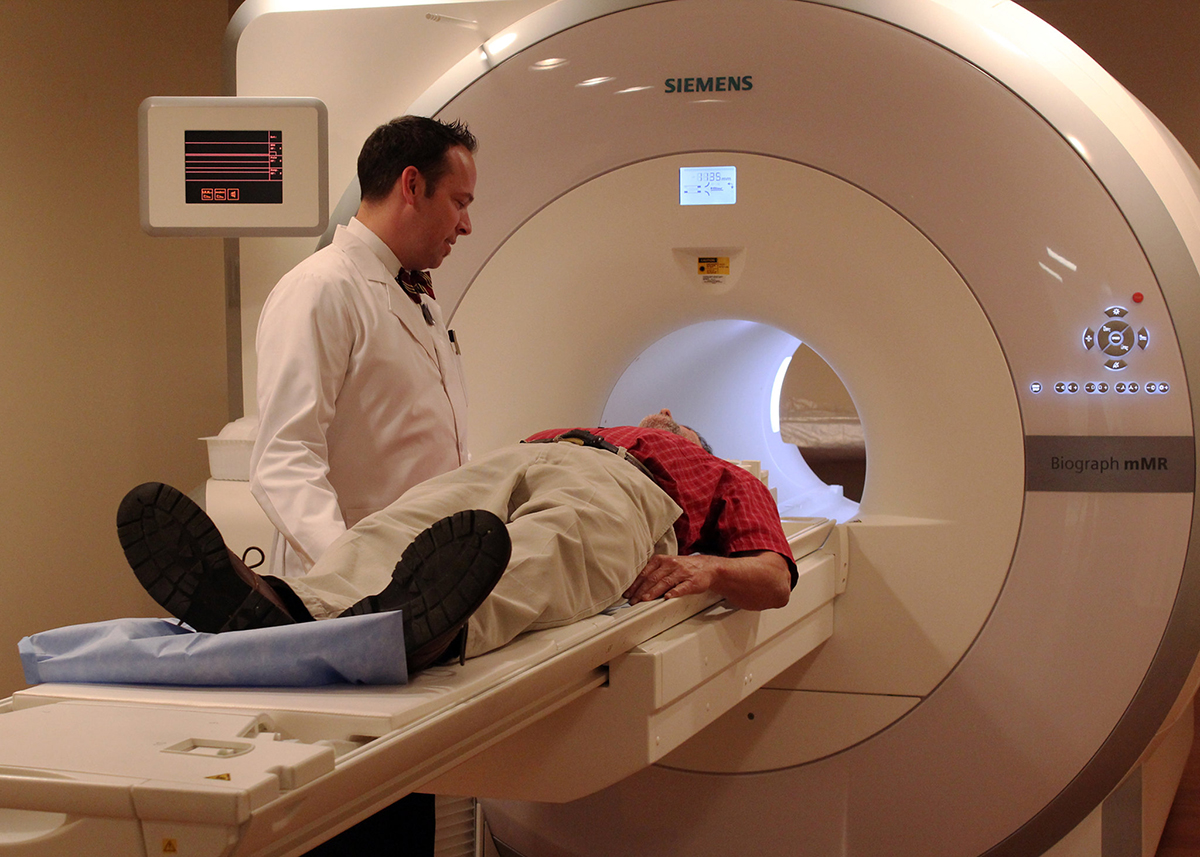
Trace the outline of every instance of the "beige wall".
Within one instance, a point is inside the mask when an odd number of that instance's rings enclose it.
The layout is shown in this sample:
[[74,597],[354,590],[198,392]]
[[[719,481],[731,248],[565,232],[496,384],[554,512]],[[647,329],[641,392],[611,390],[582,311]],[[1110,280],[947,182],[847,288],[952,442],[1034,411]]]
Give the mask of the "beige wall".
[[[114,509],[126,490],[142,480],[162,480],[190,490],[208,475],[204,448],[195,438],[218,431],[226,418],[222,254],[218,239],[150,239],[137,225],[136,107],[146,95],[220,95],[220,44],[234,0],[92,0],[3,0],[0,4],[0,224],[0,291],[4,298],[0,339],[0,458],[6,466],[0,497],[0,697],[23,685],[15,648],[19,637],[45,628],[128,615],[162,615],[129,574],[115,537]],[[1022,0],[1024,5],[1077,41],[1161,117],[1195,156],[1200,154],[1200,2],[1186,0]]]
[[1200,2],[1192,0],[1018,0],[1019,4],[1048,22],[1086,51],[1163,121],[1195,159],[1200,160],[1200,36]]
[[0,697],[24,685],[15,648],[20,637],[46,628],[129,615],[162,615],[127,570],[115,535],[114,512],[125,491],[142,480],[163,480],[190,490],[207,476],[205,451],[196,438],[220,430],[226,416],[222,246],[219,239],[153,239],[140,232],[138,208],[137,109],[147,95],[220,95],[220,46],[229,13],[228,0],[95,0],[5,0],[0,7],[0,296],[0,458],[5,468],[0,486]]

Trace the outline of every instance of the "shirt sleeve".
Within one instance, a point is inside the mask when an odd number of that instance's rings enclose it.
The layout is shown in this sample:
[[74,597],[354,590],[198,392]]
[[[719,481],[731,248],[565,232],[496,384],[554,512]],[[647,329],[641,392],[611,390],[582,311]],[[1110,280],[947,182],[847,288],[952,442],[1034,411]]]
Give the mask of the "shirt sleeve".
[[703,551],[727,556],[754,551],[772,551],[781,555],[788,563],[793,588],[798,576],[791,549],[783,532],[777,505],[772,495],[759,479],[738,467],[732,465],[726,468],[716,494],[717,498],[710,521],[706,521],[702,537]]
[[337,290],[311,272],[281,280],[264,305],[257,332],[257,391],[260,425],[251,463],[251,492],[307,569],[347,527],[335,491],[329,480],[328,432],[334,416],[335,404],[350,361],[355,334],[352,316]]

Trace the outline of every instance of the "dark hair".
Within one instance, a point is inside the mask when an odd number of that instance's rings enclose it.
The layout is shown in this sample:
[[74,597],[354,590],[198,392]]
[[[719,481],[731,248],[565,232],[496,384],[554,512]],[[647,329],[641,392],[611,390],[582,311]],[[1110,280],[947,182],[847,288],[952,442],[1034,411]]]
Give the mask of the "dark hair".
[[473,154],[477,149],[477,141],[464,124],[458,121],[447,123],[424,117],[406,115],[395,119],[375,129],[364,143],[357,160],[357,171],[362,199],[376,202],[390,194],[401,173],[409,166],[415,166],[426,179],[426,196],[432,195],[438,182],[447,171],[446,154],[453,146],[462,146]]
[[713,449],[707,440],[693,428],[689,426],[682,426],[694,432],[697,436],[700,445],[704,451],[711,455],[714,455]]

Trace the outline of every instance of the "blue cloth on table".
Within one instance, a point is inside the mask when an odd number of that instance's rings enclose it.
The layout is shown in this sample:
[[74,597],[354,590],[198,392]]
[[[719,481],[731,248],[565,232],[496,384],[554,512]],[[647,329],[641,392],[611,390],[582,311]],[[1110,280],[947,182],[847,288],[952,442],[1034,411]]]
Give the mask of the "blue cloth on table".
[[406,684],[407,675],[401,611],[394,611],[283,626],[212,634],[197,632],[168,619],[134,618],[65,627],[35,634],[20,641],[18,647],[27,683],[70,682],[203,686],[304,687],[343,683],[360,684]]

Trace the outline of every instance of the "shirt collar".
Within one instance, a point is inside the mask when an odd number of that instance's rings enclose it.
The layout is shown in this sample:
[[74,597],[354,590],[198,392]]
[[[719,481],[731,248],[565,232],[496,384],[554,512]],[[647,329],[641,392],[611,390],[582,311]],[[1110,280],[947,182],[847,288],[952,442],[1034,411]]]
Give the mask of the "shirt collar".
[[401,263],[384,241],[360,221],[356,217],[352,217],[346,227],[349,232],[364,243],[377,257],[387,270],[389,274],[393,279],[400,273]]

